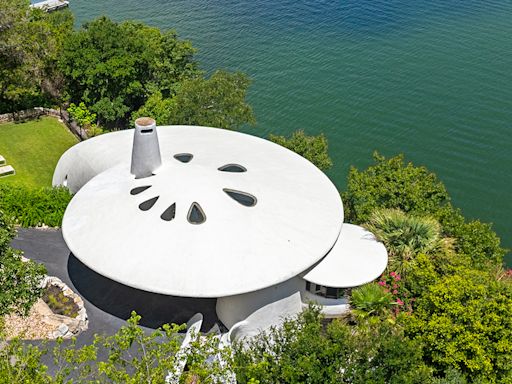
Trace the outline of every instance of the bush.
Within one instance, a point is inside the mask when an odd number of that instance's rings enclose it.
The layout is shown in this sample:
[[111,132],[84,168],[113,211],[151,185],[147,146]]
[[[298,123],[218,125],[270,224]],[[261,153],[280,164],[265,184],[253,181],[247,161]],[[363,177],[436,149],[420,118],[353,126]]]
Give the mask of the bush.
[[438,222],[434,219],[430,217],[419,217],[407,214],[397,209],[383,209],[375,211],[370,217],[369,222],[363,225],[370,231],[375,234],[376,238],[384,244],[389,254],[388,269],[395,271],[404,275],[418,254],[433,255],[450,252],[452,244],[450,240],[442,237],[441,228]]
[[351,304],[357,309],[370,315],[372,314],[379,315],[384,313],[391,308],[392,302],[392,297],[390,292],[386,292],[384,287],[375,283],[369,283],[352,290],[351,299]]
[[344,204],[346,220],[355,223],[364,223],[369,220],[374,212],[380,209],[396,209],[419,216],[430,216],[438,220],[442,228],[443,235],[454,239],[454,248],[457,253],[470,257],[474,267],[484,269],[492,265],[501,265],[506,252],[500,245],[500,239],[492,229],[491,225],[482,223],[478,221],[466,221],[458,209],[453,208],[450,202],[450,198],[444,185],[434,174],[424,167],[418,167],[409,162],[405,164],[403,154],[388,159],[374,152],[375,164],[363,171],[352,168],[349,173],[347,191],[342,194]]
[[238,383],[350,383],[354,384],[373,383],[426,383],[431,379],[430,371],[421,360],[422,352],[418,343],[405,337],[400,328],[393,326],[389,321],[362,321],[353,326],[337,320],[333,321],[325,328],[317,309],[310,309],[299,315],[296,320],[287,320],[281,329],[273,329],[268,335],[262,335],[245,347],[237,345],[234,352],[234,363]]
[[424,294],[418,298],[413,316],[407,320],[407,334],[422,343],[424,347],[425,360],[440,373],[447,372],[451,369],[456,369],[464,374],[471,382],[510,383],[512,378],[512,305],[512,285],[495,280],[489,273],[461,267],[455,274],[438,277],[430,286],[424,288]]
[[418,167],[409,162],[405,165],[403,154],[387,159],[376,152],[373,156],[376,163],[364,171],[360,171],[352,167],[349,173],[347,191],[342,194],[345,211],[345,216],[350,222],[361,223],[368,221],[373,212],[382,208],[397,208],[407,213],[411,212],[430,215],[450,203],[450,198],[446,189],[442,182],[437,179],[436,175],[424,167]]
[[53,227],[57,227],[61,225],[63,216],[66,208],[72,196],[67,189],[62,187],[54,188],[46,188],[32,189],[28,187],[17,185],[4,184],[0,186],[0,211],[1,209],[10,221],[25,227],[31,227],[45,225]]
[[[28,345],[17,340],[10,341],[0,351],[0,382],[5,383],[55,384],[68,383],[119,383],[128,384],[151,383],[166,383],[166,377],[178,364],[177,359],[183,336],[177,332],[182,331],[186,326],[165,325],[161,328],[149,333],[137,325],[141,317],[133,313],[126,325],[122,327],[113,335],[96,335],[93,343],[81,346],[77,345],[76,340],[64,343],[62,339],[57,340],[54,348],[49,352],[44,343],[42,347]],[[221,367],[218,362],[206,360],[211,356],[221,353],[215,345],[219,342],[211,336],[192,341],[187,352],[187,371],[182,375],[197,378],[196,383],[222,383],[222,376],[226,371],[226,367]],[[55,368],[50,375],[43,361],[52,360]]]
[[25,314],[29,311],[33,304],[41,294],[41,290],[40,283],[46,272],[44,266],[31,261],[23,261],[19,252],[12,249],[9,244],[14,235],[14,231],[12,226],[6,219],[0,210],[0,312],[0,316],[14,312]]
[[316,136],[308,136],[301,130],[296,131],[288,138],[284,136],[272,135],[269,136],[269,140],[297,153],[311,162],[319,168],[320,170],[325,171],[332,167],[332,161],[328,152],[328,142],[326,138],[323,134]]
[[79,309],[78,305],[73,301],[73,299],[65,295],[62,290],[58,286],[54,285],[50,285],[43,290],[42,300],[49,306],[53,313],[70,317],[74,318],[77,317]]

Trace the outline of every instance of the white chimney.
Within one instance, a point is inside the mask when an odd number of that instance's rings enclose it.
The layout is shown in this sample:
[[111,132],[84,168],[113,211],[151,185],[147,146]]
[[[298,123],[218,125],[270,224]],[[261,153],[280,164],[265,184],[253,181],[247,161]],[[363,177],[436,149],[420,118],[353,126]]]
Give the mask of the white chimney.
[[131,173],[137,178],[142,178],[151,176],[156,169],[161,166],[161,157],[157,132],[156,127],[156,123],[154,119],[147,117],[140,117],[135,122],[135,128],[132,152],[131,169]]

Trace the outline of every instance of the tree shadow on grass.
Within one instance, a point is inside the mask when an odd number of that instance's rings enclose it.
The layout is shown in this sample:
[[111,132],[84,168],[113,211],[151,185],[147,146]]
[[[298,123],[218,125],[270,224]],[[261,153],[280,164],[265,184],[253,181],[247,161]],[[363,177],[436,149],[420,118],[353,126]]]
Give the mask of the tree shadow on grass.
[[208,331],[218,320],[215,309],[216,299],[212,298],[190,298],[165,295],[153,293],[133,288],[119,283],[99,274],[88,267],[70,253],[67,266],[70,279],[80,295],[99,309],[124,320],[128,319],[133,310],[142,316],[140,325],[151,328],[157,328],[166,323],[175,323],[179,324],[186,323],[196,312],[201,312],[204,317],[202,331]]

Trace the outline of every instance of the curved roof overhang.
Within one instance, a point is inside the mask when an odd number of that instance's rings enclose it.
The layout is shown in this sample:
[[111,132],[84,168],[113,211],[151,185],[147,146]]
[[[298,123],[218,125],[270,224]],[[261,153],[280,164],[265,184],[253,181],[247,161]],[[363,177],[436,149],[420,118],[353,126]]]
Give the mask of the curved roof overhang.
[[[279,283],[303,272],[322,259],[333,246],[340,232],[343,218],[343,207],[337,188],[317,167],[295,153],[266,140],[236,132],[212,128],[188,126],[157,127],[163,164],[150,177],[137,179],[130,173],[130,158],[133,130],[105,134],[77,145],[64,154],[55,172],[54,183],[61,183],[65,179],[78,190],[66,210],[62,226],[64,239],[74,255],[90,268],[111,279],[142,290],[170,295],[194,297],[222,297],[259,290]],[[199,224],[190,219],[193,203],[199,205],[206,218]],[[230,195],[233,191],[240,191],[254,197],[258,203],[251,205]],[[234,164],[242,166],[245,172],[229,172],[223,167]],[[179,154],[193,154],[192,160],[185,162],[179,160]],[[171,215],[168,210],[175,204]]]
[[312,283],[330,287],[346,288],[359,286],[372,281],[379,277],[387,267],[388,257],[386,249],[382,243],[377,241],[374,235],[362,227],[344,222],[338,239],[333,247],[323,259],[303,276],[304,279]]

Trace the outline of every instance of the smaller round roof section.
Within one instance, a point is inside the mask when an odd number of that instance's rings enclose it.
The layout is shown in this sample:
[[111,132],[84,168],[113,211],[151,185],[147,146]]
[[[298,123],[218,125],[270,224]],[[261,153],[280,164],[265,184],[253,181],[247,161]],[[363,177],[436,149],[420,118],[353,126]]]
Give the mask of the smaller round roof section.
[[344,223],[342,227],[340,235],[332,250],[317,265],[304,275],[304,279],[310,282],[324,286],[341,288],[356,287],[372,281],[382,274],[387,267],[388,257],[386,249],[382,243],[377,241],[374,235],[362,227],[351,224]]
[[[266,140],[236,132],[212,128],[185,126],[157,127],[162,163],[149,177],[137,178],[130,173],[130,162],[126,161],[112,167],[92,178],[74,196],[65,213],[62,226],[64,239],[75,256],[93,270],[118,282],[147,291],[178,296],[199,297],[222,297],[258,290],[284,281],[303,272],[323,258],[336,242],[342,225],[343,207],[338,191],[326,175],[308,161],[293,152]],[[116,153],[120,146],[126,145],[126,133],[102,135]],[[104,147],[97,138],[96,143]]]

